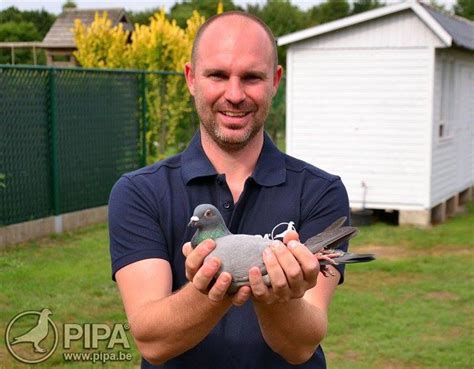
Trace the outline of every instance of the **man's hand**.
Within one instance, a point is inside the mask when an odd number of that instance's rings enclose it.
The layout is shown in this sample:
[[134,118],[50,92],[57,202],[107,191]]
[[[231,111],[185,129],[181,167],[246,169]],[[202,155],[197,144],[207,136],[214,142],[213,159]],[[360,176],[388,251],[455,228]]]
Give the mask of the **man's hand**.
[[263,254],[263,258],[271,283],[271,287],[267,287],[264,282],[260,271],[257,267],[253,268],[249,270],[249,278],[254,300],[270,304],[276,302],[285,302],[291,299],[302,298],[305,292],[315,286],[320,268],[319,263],[316,256],[311,253],[308,248],[298,241],[298,234],[295,232],[289,232],[283,240],[287,247],[281,242],[275,241],[270,248],[266,249]]
[[217,302],[228,299],[234,305],[239,306],[245,303],[249,298],[251,294],[251,290],[249,286],[244,286],[239,289],[235,295],[230,298],[226,293],[232,281],[232,276],[226,272],[221,273],[216,279],[216,275],[219,270],[221,261],[217,258],[213,257],[205,261],[204,260],[215,247],[215,242],[209,239],[202,242],[193,249],[189,242],[184,244],[182,249],[183,253],[186,258],[185,266],[186,274],[186,278],[201,292],[208,295],[209,300]]

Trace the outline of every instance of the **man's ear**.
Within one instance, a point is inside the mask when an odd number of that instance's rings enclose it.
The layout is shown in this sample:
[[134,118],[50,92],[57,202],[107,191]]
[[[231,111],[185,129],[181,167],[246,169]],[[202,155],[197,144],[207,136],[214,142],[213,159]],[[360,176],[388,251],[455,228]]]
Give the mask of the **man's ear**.
[[194,96],[194,81],[195,77],[194,76],[194,72],[193,68],[192,63],[188,62],[187,64],[186,62],[184,69],[184,73],[188,89],[191,95]]
[[275,96],[278,90],[279,84],[282,78],[283,74],[283,67],[280,65],[278,65],[273,76],[273,96]]

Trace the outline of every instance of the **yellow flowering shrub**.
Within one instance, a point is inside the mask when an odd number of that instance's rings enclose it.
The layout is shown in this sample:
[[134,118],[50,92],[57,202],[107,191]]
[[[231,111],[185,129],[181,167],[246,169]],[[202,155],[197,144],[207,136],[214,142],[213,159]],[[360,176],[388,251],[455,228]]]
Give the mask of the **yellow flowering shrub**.
[[75,36],[75,40],[78,50],[73,53],[78,62],[84,67],[97,68],[122,68],[126,67],[128,62],[127,53],[128,46],[127,41],[130,32],[124,30],[121,23],[117,27],[112,27],[112,23],[108,16],[107,12],[104,11],[101,16],[97,11],[94,17],[92,24],[88,27],[83,24],[80,19],[76,19],[73,31]]
[[[197,29],[205,20],[196,10],[188,20],[186,29],[180,28],[174,20],[169,20],[163,10],[153,15],[149,25],[140,25],[136,24],[131,36],[120,25],[113,27],[106,13],[101,16],[96,14],[94,21],[89,27],[84,26],[80,20],[76,21],[73,31],[78,49],[74,54],[79,63],[85,67],[110,68],[126,68],[155,71],[182,72],[185,63],[190,60],[192,45]],[[151,73],[146,75],[147,85],[147,108],[148,128],[147,132],[148,162],[153,162],[182,149],[189,139],[192,132],[191,123],[188,118],[191,112],[190,98],[184,79],[182,75],[166,75]]]

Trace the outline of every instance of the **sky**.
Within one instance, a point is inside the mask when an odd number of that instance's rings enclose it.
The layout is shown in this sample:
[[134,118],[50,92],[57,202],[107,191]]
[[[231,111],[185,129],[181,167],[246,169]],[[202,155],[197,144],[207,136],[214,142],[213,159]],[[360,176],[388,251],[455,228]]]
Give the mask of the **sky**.
[[[127,0],[74,0],[78,7],[83,9],[94,8],[116,8],[114,7],[124,8],[127,10],[137,11],[159,7],[164,7],[167,11],[177,0],[135,0],[131,1]],[[65,0],[0,0],[0,11],[12,6],[14,6],[21,10],[40,10],[43,8],[49,12],[56,14],[60,13]],[[312,6],[319,4],[325,0],[295,0],[291,2],[302,9],[306,9]],[[265,4],[266,0],[234,0],[234,4],[244,6],[248,3],[255,4]],[[447,9],[450,9],[455,0],[437,0],[438,3],[445,4]],[[388,4],[397,3],[401,1],[397,0],[385,0],[384,2]]]

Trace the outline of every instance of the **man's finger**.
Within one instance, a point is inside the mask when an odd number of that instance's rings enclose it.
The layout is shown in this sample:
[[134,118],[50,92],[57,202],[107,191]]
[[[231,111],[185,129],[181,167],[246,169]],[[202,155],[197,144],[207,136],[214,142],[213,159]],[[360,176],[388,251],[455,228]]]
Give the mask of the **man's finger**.
[[254,297],[257,301],[264,301],[269,303],[271,301],[268,301],[270,297],[270,291],[263,281],[261,272],[258,267],[254,267],[249,270],[249,280],[252,293]]
[[185,257],[189,257],[188,256],[193,250],[193,249],[190,242],[188,242],[184,244],[182,248],[182,252]]
[[286,301],[290,298],[290,290],[287,278],[283,269],[276,254],[279,253],[289,253],[285,245],[278,241],[275,241],[270,248],[265,249],[263,253],[263,258],[267,271],[269,277],[271,281],[271,285],[273,293],[277,299],[282,299]]
[[235,295],[232,298],[232,304],[235,306],[240,306],[244,304],[249,299],[252,294],[252,290],[251,290],[250,286],[241,286],[243,287],[239,288]]
[[[206,257],[215,247],[215,242],[212,240],[206,240],[202,242],[186,256],[185,266],[186,268],[186,276],[189,280],[193,280],[194,276],[199,269],[202,265]],[[183,253],[188,251],[187,245],[183,246]]]
[[192,282],[195,287],[202,292],[207,293],[208,288],[211,282],[219,269],[221,264],[219,258],[213,257],[205,262],[202,266],[196,273],[193,278]]
[[[279,242],[272,244],[272,249],[286,277],[286,279],[291,289],[292,288],[300,284],[304,279],[303,272],[300,264],[291,251],[288,247]],[[292,244],[298,242],[293,240]]]
[[231,283],[232,279],[231,275],[229,273],[225,272],[219,275],[219,276],[209,291],[208,294],[209,299],[213,301],[222,301],[226,295],[226,293]]
[[288,230],[285,234],[284,239],[283,237],[283,242],[284,244],[288,244],[291,240],[294,240],[299,241],[299,235],[296,231],[290,230]]
[[299,264],[301,269],[303,273],[304,280],[312,286],[316,285],[317,277],[320,270],[320,266],[317,257],[311,253],[311,252],[307,247],[300,243],[296,241],[290,241],[288,244],[288,248],[294,256]]

